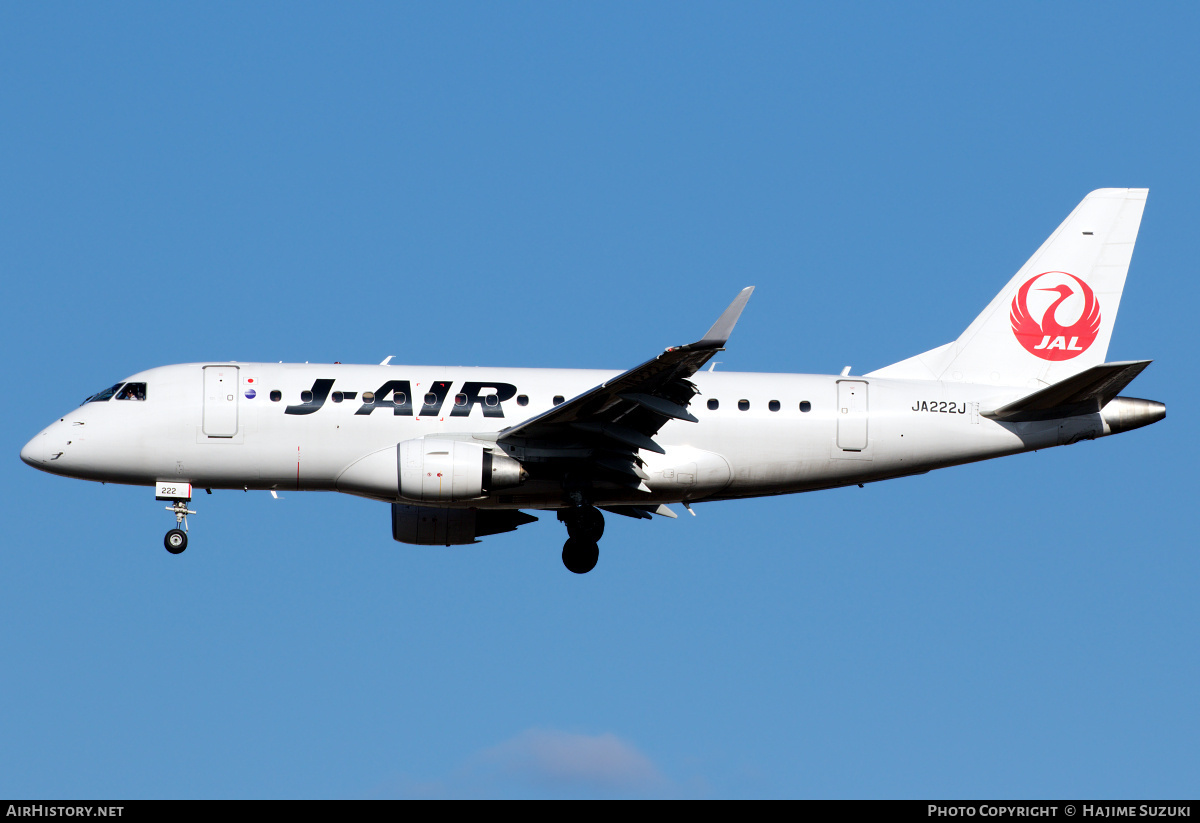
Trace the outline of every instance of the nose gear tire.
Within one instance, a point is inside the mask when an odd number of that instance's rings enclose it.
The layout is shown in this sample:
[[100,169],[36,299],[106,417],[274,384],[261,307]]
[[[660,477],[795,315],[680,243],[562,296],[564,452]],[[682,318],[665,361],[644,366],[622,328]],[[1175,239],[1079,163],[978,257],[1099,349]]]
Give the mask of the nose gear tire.
[[164,540],[164,545],[168,552],[175,554],[180,554],[186,549],[188,540],[185,532],[179,529],[172,529],[166,533]]

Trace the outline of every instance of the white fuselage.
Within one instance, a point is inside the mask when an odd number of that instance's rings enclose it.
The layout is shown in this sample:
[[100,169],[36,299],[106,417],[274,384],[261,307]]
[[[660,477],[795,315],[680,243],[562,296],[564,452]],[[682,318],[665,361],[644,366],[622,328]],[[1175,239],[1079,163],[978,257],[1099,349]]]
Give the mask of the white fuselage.
[[[87,402],[44,429],[21,452],[26,462],[48,472],[98,481],[143,485],[174,479],[200,488],[333,490],[398,501],[398,495],[341,479],[361,459],[415,438],[452,436],[494,446],[496,434],[614,377],[616,371],[306,364],[224,363],[163,366],[134,375],[122,382],[145,384],[145,398]],[[687,408],[700,422],[670,420],[655,437],[666,455],[642,451],[647,490],[597,487],[595,505],[713,500],[790,493],[873,481],[1111,434],[1105,413],[1023,423],[1000,423],[979,414],[1028,393],[1030,388],[842,376],[701,371],[691,378],[700,392]],[[483,508],[558,508],[566,505],[561,485],[535,481],[470,501],[471,506]],[[524,462],[538,459],[517,449],[509,455]],[[396,399],[397,381],[407,381],[409,392]],[[364,404],[365,393],[379,396]]]

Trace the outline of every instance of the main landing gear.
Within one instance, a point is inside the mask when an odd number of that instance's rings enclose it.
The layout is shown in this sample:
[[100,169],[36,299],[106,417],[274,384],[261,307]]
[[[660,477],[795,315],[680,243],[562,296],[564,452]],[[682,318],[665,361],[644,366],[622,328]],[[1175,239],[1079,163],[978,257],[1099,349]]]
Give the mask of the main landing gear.
[[599,510],[589,505],[577,505],[570,509],[559,510],[558,519],[566,525],[569,537],[564,546],[562,554],[563,563],[569,571],[578,574],[583,574],[593,570],[598,560],[598,542],[604,531],[604,519]]

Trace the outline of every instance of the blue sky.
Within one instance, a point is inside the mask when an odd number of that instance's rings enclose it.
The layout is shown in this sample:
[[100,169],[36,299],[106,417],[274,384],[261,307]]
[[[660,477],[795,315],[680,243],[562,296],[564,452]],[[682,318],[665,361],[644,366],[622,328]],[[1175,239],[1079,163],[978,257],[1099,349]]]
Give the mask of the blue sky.
[[[11,388],[0,495],[0,797],[696,796],[701,797],[1195,797],[1200,790],[1200,657],[1194,409],[1197,341],[1195,259],[1200,11],[1191,4],[314,4],[70,4],[0,6],[0,330]],[[144,367],[202,360],[321,361],[628,368],[667,346],[696,339],[743,285],[758,286],[719,369],[859,374],[954,339],[1088,190],[1112,185],[1152,190],[1108,359],[1157,359],[1126,393],[1167,403],[1166,421],[1123,436],[855,489],[697,507],[698,517],[642,523],[610,517],[597,570],[575,578],[558,561],[564,531],[551,517],[469,548],[409,547],[391,541],[386,506],[330,494],[219,493],[196,500],[189,551],[172,558],[160,546],[171,519],[148,490],[92,484],[36,473],[17,459],[22,443],[88,394]]]

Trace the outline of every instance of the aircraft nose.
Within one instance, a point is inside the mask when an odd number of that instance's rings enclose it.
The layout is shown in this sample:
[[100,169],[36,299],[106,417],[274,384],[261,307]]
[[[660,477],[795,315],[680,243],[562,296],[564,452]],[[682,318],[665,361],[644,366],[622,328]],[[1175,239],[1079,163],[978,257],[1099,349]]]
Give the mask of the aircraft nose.
[[36,468],[40,468],[45,458],[45,432],[41,432],[33,438],[21,449],[20,456],[23,462]]

